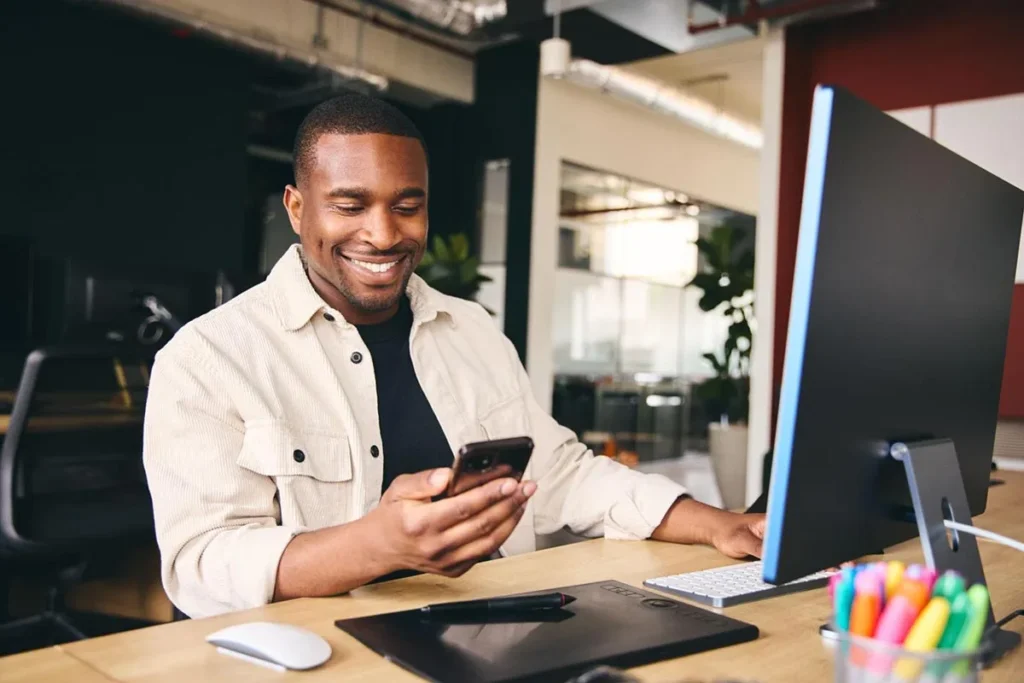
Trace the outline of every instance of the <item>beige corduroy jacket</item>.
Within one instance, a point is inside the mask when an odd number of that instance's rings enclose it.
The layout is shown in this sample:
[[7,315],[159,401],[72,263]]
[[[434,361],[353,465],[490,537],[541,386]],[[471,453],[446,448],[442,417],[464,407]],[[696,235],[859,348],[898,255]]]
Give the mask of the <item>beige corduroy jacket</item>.
[[[372,359],[356,328],[318,296],[306,277],[298,246],[288,250],[265,282],[185,326],[158,355],[151,378],[145,423],[144,462],[153,500],[164,587],[174,603],[187,614],[198,617],[266,604],[273,597],[279,558],[295,534],[357,520],[380,500],[383,464]],[[523,518],[501,550],[505,555],[535,550],[535,536],[565,528],[582,535],[626,539],[647,539],[684,488],[661,476],[641,474],[592,453],[539,407],[515,350],[479,305],[440,294],[414,275],[407,289],[415,319],[409,343],[415,372],[454,453],[467,442],[529,434],[536,447],[526,476],[539,484]]]

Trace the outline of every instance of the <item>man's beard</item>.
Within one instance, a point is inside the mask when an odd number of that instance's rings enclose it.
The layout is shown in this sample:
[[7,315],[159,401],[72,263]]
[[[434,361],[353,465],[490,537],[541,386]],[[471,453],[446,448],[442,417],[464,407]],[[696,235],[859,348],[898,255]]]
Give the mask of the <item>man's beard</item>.
[[336,288],[353,307],[366,313],[376,313],[388,310],[397,304],[401,298],[405,295],[408,284],[414,271],[404,263],[400,265],[405,271],[402,277],[400,287],[395,290],[389,290],[369,295],[361,295],[355,291],[344,274],[336,284]]

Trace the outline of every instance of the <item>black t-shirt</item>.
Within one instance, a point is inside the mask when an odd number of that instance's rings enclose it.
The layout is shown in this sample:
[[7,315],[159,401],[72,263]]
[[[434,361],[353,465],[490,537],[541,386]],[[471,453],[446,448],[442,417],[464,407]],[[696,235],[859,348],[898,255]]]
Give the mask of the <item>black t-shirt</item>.
[[413,368],[410,350],[410,337],[413,321],[412,311],[407,297],[403,297],[398,311],[391,319],[376,325],[361,325],[357,328],[372,357],[377,390],[378,416],[382,442],[383,471],[382,494],[397,476],[440,467],[450,467],[453,462],[453,454],[437,419],[422,390]]

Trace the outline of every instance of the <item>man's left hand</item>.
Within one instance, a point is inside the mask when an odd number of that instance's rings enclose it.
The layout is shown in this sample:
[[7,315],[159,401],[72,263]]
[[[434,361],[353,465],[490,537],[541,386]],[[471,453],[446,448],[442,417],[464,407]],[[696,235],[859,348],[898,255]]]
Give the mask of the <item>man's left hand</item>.
[[762,556],[762,546],[765,529],[765,516],[761,514],[730,514],[723,518],[722,527],[712,535],[712,545],[723,554],[731,558],[742,559],[751,556],[759,558]]
[[704,504],[686,496],[676,500],[661,523],[652,534],[652,539],[679,543],[711,545],[728,557],[740,559],[752,556],[761,558],[766,516],[762,514],[743,514],[726,511]]

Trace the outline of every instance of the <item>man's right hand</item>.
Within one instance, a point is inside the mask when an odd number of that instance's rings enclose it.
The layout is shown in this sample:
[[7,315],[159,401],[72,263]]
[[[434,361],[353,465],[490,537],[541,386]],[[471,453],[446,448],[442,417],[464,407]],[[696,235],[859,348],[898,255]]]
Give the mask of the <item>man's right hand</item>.
[[363,519],[373,531],[373,541],[388,572],[409,569],[452,577],[462,575],[477,562],[498,550],[512,532],[524,513],[527,501],[537,491],[535,482],[519,482],[510,478],[502,478],[454,496],[432,503],[432,498],[446,490],[451,473],[450,469],[443,468],[397,477],[385,492],[378,506]]

